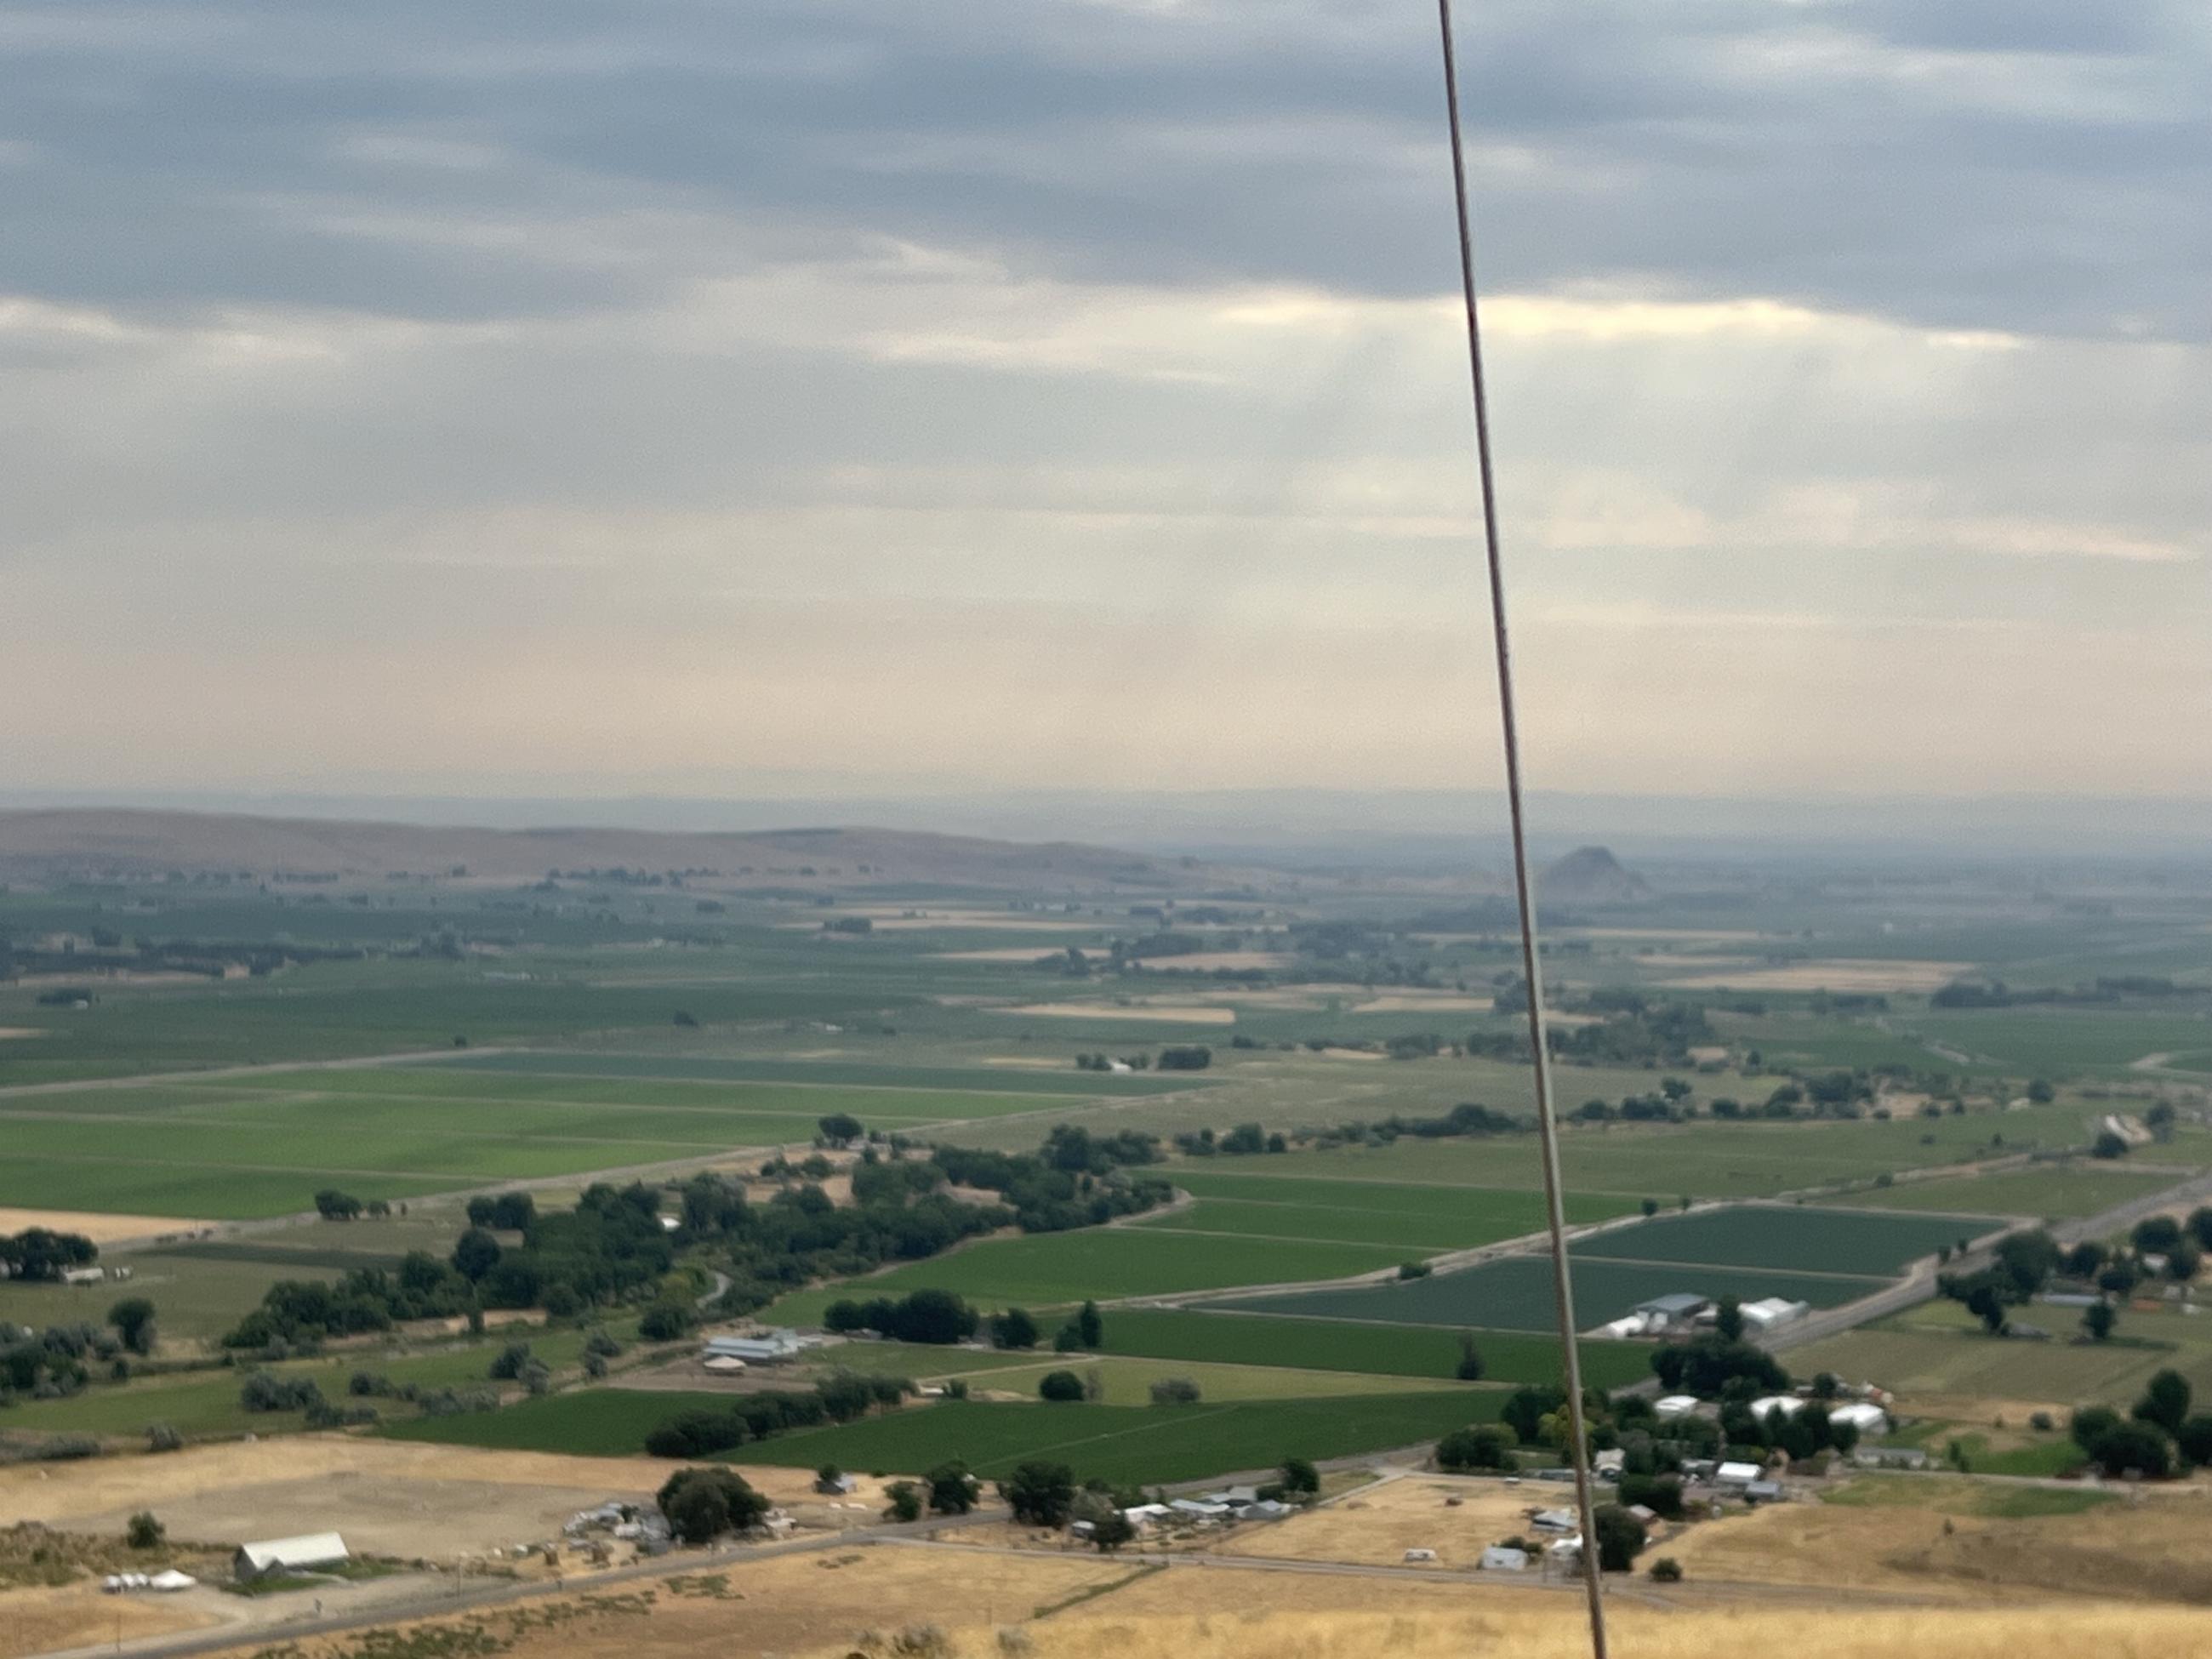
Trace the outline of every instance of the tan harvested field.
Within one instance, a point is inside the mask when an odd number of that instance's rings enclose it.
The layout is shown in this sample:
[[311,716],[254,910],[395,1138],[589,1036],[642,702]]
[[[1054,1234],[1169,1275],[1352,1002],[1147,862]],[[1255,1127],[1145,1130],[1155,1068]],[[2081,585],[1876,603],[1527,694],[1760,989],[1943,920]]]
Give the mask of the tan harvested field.
[[[1590,1650],[1580,1603],[1569,1595],[1484,1596],[1459,1589],[1455,1606],[1437,1606],[1439,1597],[1378,1596],[1373,1586],[1346,1580],[1321,1608],[1279,1603],[1267,1584],[1234,1588],[1206,1582],[1206,1606],[1176,1616],[1138,1615],[1133,1609],[1152,1585],[1202,1576],[1175,1571],[1030,1629],[1035,1659],[1113,1659],[1172,1655],[1177,1659],[1455,1659],[1474,1654],[1524,1659],[1582,1659]],[[2106,1659],[2172,1659],[2203,1651],[2203,1613],[2113,1604],[2088,1607],[1954,1610],[1851,1608],[1842,1617],[1837,1607],[1705,1607],[1677,1612],[1616,1603],[1611,1614],[1615,1650],[1633,1659],[1711,1659],[1712,1655],[1786,1653],[1795,1659],[2015,1659],[2025,1654],[2080,1651]],[[952,1651],[964,1659],[981,1659],[994,1651],[992,1632],[970,1628],[953,1632]],[[1694,1593],[1667,1598],[1695,1604]],[[1226,1605],[1233,1595],[1250,1611]]]
[[34,1226],[80,1234],[100,1244],[189,1231],[214,1224],[204,1220],[173,1216],[120,1214],[0,1206],[0,1234],[15,1233]]
[[1589,927],[1559,929],[1564,936],[1613,939],[1675,941],[1721,940],[1727,941],[1753,941],[1763,937],[1757,930],[1716,928],[1710,929],[1617,927]]
[[[684,1553],[669,1559],[670,1574],[520,1606],[401,1626],[412,1632],[457,1626],[480,1635],[439,1638],[410,1651],[498,1652],[520,1659],[675,1659],[708,1653],[721,1656],[781,1655],[821,1648],[844,1655],[861,1632],[927,1623],[979,1627],[987,1632],[973,1659],[997,1659],[989,1629],[1028,1622],[1037,1610],[1128,1577],[1132,1564],[1103,1560],[1097,1555],[991,1555],[918,1547],[860,1547],[743,1564],[720,1563],[711,1555]],[[359,1659],[361,1637],[307,1638],[286,1650],[289,1659]]]
[[1457,993],[1411,990],[1389,993],[1362,1002],[1350,1011],[1355,1013],[1441,1011],[1487,1011],[1494,1006],[1492,998]]
[[[670,1465],[647,1458],[610,1459],[487,1451],[349,1437],[315,1437],[193,1448],[176,1453],[0,1468],[0,1515],[88,1532],[118,1533],[134,1511],[151,1508],[178,1540],[228,1544],[258,1537],[334,1529],[365,1553],[443,1559],[553,1538],[574,1511],[611,1499],[648,1501],[670,1473]],[[776,1501],[792,1506],[817,1504],[807,1471],[747,1468],[746,1478]],[[877,1514],[883,1502],[872,1484],[853,1496]]]
[[1846,959],[1837,959],[1720,972],[1706,972],[1668,978],[1661,982],[1674,988],[1716,989],[1720,988],[1884,993],[1921,993],[1936,991],[1971,969],[1968,963]]
[[[1042,957],[1065,957],[1067,948],[1041,944],[1032,946],[941,951],[932,953],[935,959],[949,961],[1012,963],[1031,963]],[[1106,952],[1094,949],[1083,952],[1087,957],[1103,957]]]
[[2144,1601],[2212,1602],[2212,1500],[2198,1487],[2177,1491],[2072,1515],[2011,1520],[1943,1512],[1943,1505],[1865,1507],[1794,1502],[1688,1528],[1654,1548],[1679,1560],[1690,1577],[1967,1598],[2022,1595],[2137,1598]]
[[211,1614],[174,1596],[150,1595],[109,1596],[101,1593],[95,1579],[73,1584],[0,1592],[0,1659],[10,1659],[100,1643],[125,1642],[206,1628],[218,1622]]
[[1008,1015],[1081,1019],[1115,1019],[1200,1024],[1233,1024],[1236,1016],[1233,1008],[1181,1004],[1068,1002],[1026,1005],[994,1009],[988,1012]]
[[1408,1548],[1434,1549],[1441,1569],[1474,1568],[1484,1547],[1512,1535],[1532,1534],[1528,1512],[1572,1502],[1565,1488],[1528,1482],[1510,1487],[1501,1480],[1419,1474],[1380,1482],[1340,1501],[1273,1526],[1244,1528],[1222,1543],[1218,1553],[1273,1559],[1381,1565],[1401,1565]]

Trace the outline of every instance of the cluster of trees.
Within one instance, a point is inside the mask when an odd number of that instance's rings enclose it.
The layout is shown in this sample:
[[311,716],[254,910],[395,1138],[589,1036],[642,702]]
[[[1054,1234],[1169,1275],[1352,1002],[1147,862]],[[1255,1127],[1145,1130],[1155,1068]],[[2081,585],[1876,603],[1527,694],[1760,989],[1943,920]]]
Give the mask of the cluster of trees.
[[471,1226],[493,1230],[521,1232],[528,1231],[537,1218],[533,1196],[525,1190],[495,1194],[480,1194],[471,1197],[466,1204],[466,1216]]
[[866,1300],[843,1299],[832,1303],[823,1313],[824,1328],[844,1334],[869,1331],[892,1340],[943,1346],[967,1340],[975,1334],[981,1319],[975,1309],[956,1293],[935,1289],[921,1289],[901,1298],[881,1297]]
[[2186,1378],[2170,1368],[2155,1372],[2125,1419],[2106,1407],[2087,1407],[2075,1413],[2070,1425],[2070,1436],[2086,1456],[2109,1477],[2163,1478],[2212,1462],[2212,1414],[2191,1413],[2192,1389]]
[[392,1212],[392,1205],[383,1198],[363,1200],[355,1195],[337,1188],[323,1188],[313,1194],[313,1203],[319,1215],[325,1220],[352,1221],[366,1214],[373,1218],[388,1216]]
[[224,1348],[246,1351],[310,1350],[326,1339],[386,1330],[405,1320],[454,1317],[477,1308],[477,1292],[465,1275],[423,1251],[413,1251],[404,1256],[397,1269],[365,1268],[350,1271],[336,1282],[281,1280],[269,1287],[260,1304],[221,1340]]
[[92,1265],[98,1257],[98,1248],[88,1237],[33,1226],[13,1235],[0,1235],[0,1276],[35,1282],[58,1280],[67,1269]]
[[42,1331],[11,1325],[0,1325],[0,1403],[24,1396],[40,1399],[59,1398],[79,1392],[86,1384],[91,1363],[118,1360],[124,1346],[116,1334],[99,1326],[80,1322],[51,1326]]
[[689,1410],[656,1426],[646,1436],[645,1449],[652,1455],[666,1458],[696,1458],[714,1455],[751,1442],[765,1440],[791,1430],[857,1420],[877,1409],[895,1407],[914,1391],[910,1380],[838,1372],[806,1391],[769,1391],[736,1396],[726,1407]]
[[1398,1115],[1370,1122],[1347,1122],[1332,1129],[1292,1135],[1293,1143],[1323,1147],[1342,1145],[1387,1146],[1401,1138],[1430,1139],[1475,1138],[1528,1131],[1534,1124],[1477,1103],[1463,1102],[1440,1116],[1411,1117]]
[[[659,1192],[639,1182],[621,1188],[602,1182],[587,1188],[570,1212],[540,1214],[532,1205],[516,1205],[510,1212],[523,1221],[520,1247],[503,1247],[490,1228],[474,1221],[456,1243],[451,1265],[471,1286],[485,1307],[520,1309],[542,1305],[555,1315],[572,1315],[588,1306],[650,1296],[674,1262],[674,1244],[660,1224]],[[518,1193],[494,1198],[494,1206],[528,1197]]]
[[735,1472],[725,1467],[713,1466],[683,1469],[672,1475],[657,1493],[656,1504],[675,1536],[686,1543],[704,1544],[727,1534],[745,1534],[758,1528],[765,1521],[771,1506],[769,1500]]
[[1128,1167],[1158,1162],[1162,1155],[1158,1138],[1133,1132],[1096,1134],[1076,1126],[1055,1127],[1038,1156],[947,1147],[936,1149],[930,1162],[940,1178],[957,1185],[999,1193],[1012,1212],[1011,1218],[1025,1232],[1070,1231],[1158,1207],[1172,1199],[1172,1188],[1164,1179],[1130,1175]]
[[[1600,1015],[1595,1023],[1548,1026],[1547,1042],[1554,1057],[1590,1064],[1687,1066],[1690,1048],[1719,1042],[1703,1006],[1671,1000],[1655,1000],[1625,988],[1597,988],[1573,1003],[1574,1011]],[[1516,1031],[1481,1030],[1472,1034],[1465,1043],[1468,1054],[1508,1059],[1526,1057],[1526,1036]],[[1526,983],[1516,975],[1493,996],[1493,1012],[1516,1015],[1527,1012]]]
[[1280,1154],[1288,1152],[1290,1142],[1283,1132],[1267,1132],[1258,1122],[1242,1123],[1218,1135],[1210,1127],[1175,1135],[1175,1146],[1186,1155],[1194,1157]]
[[1686,1115],[1692,1088],[1689,1083],[1677,1077],[1663,1078],[1659,1091],[1625,1097],[1617,1109],[1601,1098],[1589,1100],[1578,1109],[1575,1115],[1583,1121],[1605,1121],[1617,1119],[1633,1121],[1680,1121]]
[[2178,985],[2169,978],[2149,975],[2102,976],[2069,988],[2054,987],[2014,988],[2000,980],[1960,980],[1943,987],[1930,996],[1930,1006],[1941,1008],[1998,1008],[2043,1005],[2094,1006],[2142,998],[2159,999],[2192,994],[2202,995],[2202,988]]
[[1937,1282],[1939,1294],[1960,1302],[1979,1320],[1991,1334],[2002,1334],[2008,1328],[2011,1309],[2027,1301],[2047,1284],[2066,1257],[2047,1231],[2037,1229],[2008,1236],[1996,1244],[1989,1266],[1970,1273],[1940,1273]]

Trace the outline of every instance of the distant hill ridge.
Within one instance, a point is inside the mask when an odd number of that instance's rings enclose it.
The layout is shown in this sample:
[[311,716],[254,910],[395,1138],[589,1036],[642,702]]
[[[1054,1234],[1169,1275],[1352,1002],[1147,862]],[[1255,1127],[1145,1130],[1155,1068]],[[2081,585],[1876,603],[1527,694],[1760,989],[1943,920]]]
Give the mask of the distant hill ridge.
[[1585,845],[1546,867],[1536,883],[1540,900],[1557,903],[1612,903],[1632,902],[1651,897],[1652,890],[1643,878],[1624,866],[1607,848]]
[[1028,843],[860,826],[720,833],[684,833],[581,827],[509,830],[100,808],[0,811],[0,877],[46,880],[72,876],[139,877],[226,871],[264,877],[375,878],[408,874],[507,881],[544,878],[552,871],[708,872],[721,884],[847,886],[923,883],[1030,888],[1194,890],[1249,881],[1260,872],[1071,842]]

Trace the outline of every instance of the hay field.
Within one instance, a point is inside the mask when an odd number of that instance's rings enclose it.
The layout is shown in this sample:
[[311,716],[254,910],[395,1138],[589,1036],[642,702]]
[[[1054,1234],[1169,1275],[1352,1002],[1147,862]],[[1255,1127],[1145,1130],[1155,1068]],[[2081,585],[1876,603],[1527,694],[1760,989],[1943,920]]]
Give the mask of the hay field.
[[[558,1535],[561,1522],[580,1508],[612,1499],[649,1502],[672,1467],[647,1458],[592,1458],[527,1452],[495,1452],[346,1436],[319,1436],[190,1448],[182,1452],[0,1468],[0,1514],[79,1531],[118,1534],[134,1511],[150,1508],[179,1540],[230,1545],[244,1539],[336,1528],[358,1550],[374,1554],[444,1559]],[[811,1474],[795,1468],[746,1469],[747,1478],[780,1503],[812,1503]],[[854,1499],[879,1509],[879,1489],[866,1482]]]
[[1667,977],[1658,982],[1671,988],[1865,993],[1926,993],[1936,991],[1972,969],[1972,963],[1838,958],[1757,968],[1731,968]]
[[[1106,1597],[1085,1616],[1046,1620],[1031,1631],[1036,1659],[1125,1659],[1132,1654],[1177,1656],[1177,1659],[1461,1659],[1467,1655],[1512,1655],[1514,1659],[1582,1659],[1590,1650],[1578,1602],[1568,1595],[1485,1598],[1446,1612],[1436,1590],[1410,1604],[1394,1587],[1389,1612],[1376,1611],[1371,1585],[1363,1597],[1352,1579],[1333,1607],[1358,1606],[1357,1611],[1205,1612],[1139,1617],[1124,1610],[1140,1598]],[[2062,1609],[1948,1611],[1854,1608],[1843,1619],[1832,1607],[1713,1608],[1670,1613],[1617,1604],[1612,1616],[1616,1650],[1634,1659],[1709,1659],[1712,1654],[1786,1652],[1796,1659],[2016,1659],[2021,1652],[2094,1651],[2103,1659],[2169,1659],[2202,1650],[2202,1613],[2118,1605]],[[987,1630],[956,1632],[952,1652],[973,1659],[996,1651]],[[1177,1571],[1159,1576],[1146,1587],[1197,1577]],[[1253,1601],[1269,1606],[1261,1585]]]
[[1366,1486],[1342,1499],[1275,1525],[1241,1528],[1218,1547],[1219,1554],[1396,1567],[1411,1548],[1435,1549],[1439,1569],[1463,1571],[1474,1568],[1484,1548],[1509,1536],[1528,1533],[1531,1510],[1572,1504],[1571,1489],[1534,1481],[1510,1486],[1499,1479],[1425,1475],[1388,1480]]
[[1091,1002],[1034,1003],[985,1011],[996,1014],[1086,1020],[1103,1020],[1207,1025],[1235,1024],[1236,1013],[1232,1007],[1182,1004]]
[[[982,1629],[1025,1623],[1042,1609],[1128,1578],[1132,1565],[1087,1554],[988,1554],[918,1547],[858,1547],[736,1565],[689,1552],[670,1559],[668,1575],[441,1620],[419,1620],[383,1631],[300,1639],[283,1649],[289,1659],[361,1659],[377,1653],[501,1653],[523,1659],[682,1659],[696,1655],[787,1655],[823,1646],[842,1656],[862,1631],[930,1622]],[[997,1653],[988,1635],[975,1648],[976,1659]]]

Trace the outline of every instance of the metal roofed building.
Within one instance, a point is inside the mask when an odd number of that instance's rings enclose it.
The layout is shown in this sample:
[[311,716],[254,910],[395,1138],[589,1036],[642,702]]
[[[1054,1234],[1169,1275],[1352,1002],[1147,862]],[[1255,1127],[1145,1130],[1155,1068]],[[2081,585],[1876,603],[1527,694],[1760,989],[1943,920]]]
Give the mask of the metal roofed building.
[[233,1556],[233,1573],[239,1580],[250,1580],[276,1572],[302,1571],[339,1565],[351,1559],[349,1552],[338,1532],[326,1532],[241,1544]]

